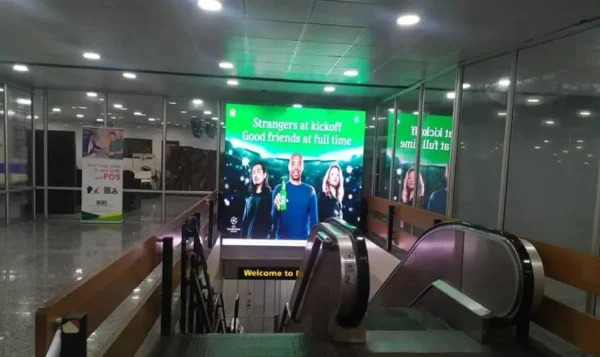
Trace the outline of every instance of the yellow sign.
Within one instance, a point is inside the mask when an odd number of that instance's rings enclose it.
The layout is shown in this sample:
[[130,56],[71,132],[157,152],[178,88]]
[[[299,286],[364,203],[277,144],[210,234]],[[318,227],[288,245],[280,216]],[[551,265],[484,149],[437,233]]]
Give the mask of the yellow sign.
[[302,275],[301,271],[296,268],[274,267],[264,268],[250,267],[246,268],[240,267],[238,270],[238,279],[263,280],[294,280]]

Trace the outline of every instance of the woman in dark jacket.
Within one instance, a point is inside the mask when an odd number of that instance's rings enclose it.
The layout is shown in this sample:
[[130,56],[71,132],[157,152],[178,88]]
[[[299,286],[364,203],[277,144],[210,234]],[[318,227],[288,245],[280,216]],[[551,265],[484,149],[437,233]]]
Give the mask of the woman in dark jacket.
[[323,180],[322,191],[319,196],[318,203],[319,220],[321,222],[330,217],[343,218],[342,204],[344,196],[343,174],[341,168],[338,164],[333,164],[328,169]]
[[242,229],[241,238],[267,239],[271,228],[272,191],[268,183],[268,173],[266,167],[263,163],[258,162],[253,165],[251,171],[252,181],[249,187],[250,196],[246,198],[245,208],[242,220]]

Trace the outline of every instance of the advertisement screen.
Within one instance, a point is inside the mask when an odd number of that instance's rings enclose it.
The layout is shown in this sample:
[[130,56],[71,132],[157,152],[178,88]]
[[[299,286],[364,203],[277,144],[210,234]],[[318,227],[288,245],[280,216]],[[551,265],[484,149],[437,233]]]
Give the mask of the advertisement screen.
[[[403,203],[413,205],[413,200],[417,199],[417,207],[425,208],[445,215],[447,193],[446,188],[451,146],[452,128],[452,116],[424,114],[421,138],[420,166],[418,192],[415,192],[417,180],[415,166],[417,146],[418,126],[418,115],[410,113],[398,113],[398,122],[396,140],[396,178],[399,182],[398,191],[393,193],[394,198]],[[391,152],[391,135],[388,139],[388,152]],[[392,133],[392,127],[388,132]],[[394,122],[390,120],[391,126]]]
[[352,224],[357,224],[362,193],[365,111],[238,104],[227,104],[225,110],[225,160],[221,185],[223,198],[219,214],[219,226],[223,238],[281,239],[307,239],[313,225],[330,217],[342,218]]

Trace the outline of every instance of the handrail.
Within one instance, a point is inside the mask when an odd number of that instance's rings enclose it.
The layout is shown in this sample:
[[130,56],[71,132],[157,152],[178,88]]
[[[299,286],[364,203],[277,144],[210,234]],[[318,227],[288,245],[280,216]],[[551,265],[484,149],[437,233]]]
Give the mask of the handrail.
[[[589,254],[578,252],[568,248],[561,247],[524,237],[525,242],[515,236],[511,236],[522,243],[523,248],[516,246],[519,250],[526,249],[525,243],[529,243],[534,246],[542,261],[545,276],[590,293],[600,295],[600,266],[600,257]],[[600,333],[600,318],[587,314],[548,297],[544,296],[536,312],[530,311],[533,315],[532,320],[552,332],[569,342],[586,351],[600,355],[600,346],[597,342],[597,337]],[[386,216],[385,209],[390,205],[399,206],[406,211],[412,212],[407,221],[406,216],[401,218],[408,224],[416,224],[410,219],[416,216],[421,216],[420,222],[430,221],[433,225],[434,220],[441,218],[442,221],[453,220],[453,217],[441,216],[436,213],[403,205],[382,198],[369,196],[368,231],[377,231],[380,236],[387,236],[382,231],[382,221],[378,216]],[[522,311],[523,316],[527,312]]]
[[[110,315],[133,290],[137,286],[155,269],[162,260],[158,254],[160,246],[158,237],[166,235],[174,231],[191,213],[199,211],[203,212],[209,208],[207,202],[213,198],[214,193],[205,197],[157,231],[157,233],[137,243],[118,257],[98,271],[75,285],[65,293],[52,299],[36,311],[36,328],[35,357],[44,357],[52,342],[55,331],[54,323],[56,319],[70,314],[87,311],[88,326],[87,331],[88,336]],[[173,281],[179,281],[179,275],[174,273],[178,277]],[[120,333],[129,332],[124,330]]]
[[413,307],[431,290],[435,288],[442,293],[473,313],[483,319],[492,319],[492,312],[487,308],[468,296],[464,294],[443,280],[437,280],[430,284],[418,294],[409,305],[409,307]]

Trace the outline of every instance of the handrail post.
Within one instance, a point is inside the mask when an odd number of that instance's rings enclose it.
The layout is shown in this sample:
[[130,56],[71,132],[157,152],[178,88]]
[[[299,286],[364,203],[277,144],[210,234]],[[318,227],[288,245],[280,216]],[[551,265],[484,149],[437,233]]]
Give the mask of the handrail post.
[[207,232],[208,240],[208,245],[209,249],[213,249],[213,234],[214,218],[214,214],[215,204],[214,200],[210,200],[209,203],[209,211],[208,230],[208,234]]
[[161,336],[170,336],[171,334],[172,295],[173,278],[173,237],[164,237],[163,242],[162,276],[162,288],[161,311]]
[[392,251],[392,245],[394,238],[394,225],[395,211],[395,207],[394,205],[390,205],[388,211],[388,222],[387,243],[387,251],[390,252]]
[[188,285],[187,268],[188,263],[187,248],[187,228],[185,224],[181,227],[181,266],[180,277],[181,275],[180,295],[181,307],[179,323],[180,333],[186,333],[187,309],[188,309],[187,296],[188,292],[187,292],[189,284]]
[[74,315],[70,315],[61,319],[60,325],[61,333],[61,342],[60,357],[85,357],[87,354],[87,314],[76,314]]
[[232,327],[232,333],[236,333],[237,323],[239,312],[239,292],[236,296],[234,308],[234,317]]

